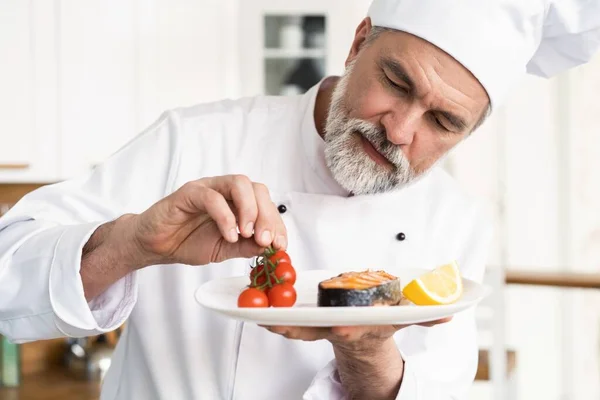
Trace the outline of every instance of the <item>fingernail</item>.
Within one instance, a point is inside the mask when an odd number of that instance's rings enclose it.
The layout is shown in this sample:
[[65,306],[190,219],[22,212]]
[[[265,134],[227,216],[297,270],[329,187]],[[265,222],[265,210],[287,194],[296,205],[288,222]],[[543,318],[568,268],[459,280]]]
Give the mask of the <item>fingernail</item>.
[[264,231],[261,236],[261,241],[262,239],[263,243],[270,244],[272,239],[271,233],[268,231]]
[[247,235],[251,235],[253,231],[254,226],[253,222],[250,222],[246,224],[245,228],[245,232]]
[[232,228],[229,232],[228,236],[230,237],[228,239],[232,242],[236,242],[238,238],[238,234],[236,229],[234,228]]
[[276,238],[274,243],[276,248],[283,249],[287,246],[287,241],[284,235],[278,235]]

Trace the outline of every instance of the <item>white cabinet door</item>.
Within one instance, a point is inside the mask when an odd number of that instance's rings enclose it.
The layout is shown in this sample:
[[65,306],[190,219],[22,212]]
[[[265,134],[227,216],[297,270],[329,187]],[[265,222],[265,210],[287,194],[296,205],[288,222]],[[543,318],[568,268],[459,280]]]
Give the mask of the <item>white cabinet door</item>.
[[85,1],[65,0],[60,2],[60,29],[59,34],[60,52],[59,57],[61,138],[62,146],[61,171],[65,178],[78,174],[88,169],[135,134],[136,110],[136,63],[134,17],[134,0],[113,1],[89,0]]
[[28,1],[16,0],[5,0],[0,3],[0,182],[46,182],[56,180],[58,171],[57,152],[56,86],[54,48],[54,3],[41,0]]
[[104,160],[155,120],[166,109],[219,99],[226,95],[228,76],[226,61],[232,46],[225,46],[227,36],[222,33],[231,28],[224,19],[229,3],[217,0],[99,0],[62,0],[60,10],[60,68],[61,94],[62,148],[61,173],[67,178],[85,171]]

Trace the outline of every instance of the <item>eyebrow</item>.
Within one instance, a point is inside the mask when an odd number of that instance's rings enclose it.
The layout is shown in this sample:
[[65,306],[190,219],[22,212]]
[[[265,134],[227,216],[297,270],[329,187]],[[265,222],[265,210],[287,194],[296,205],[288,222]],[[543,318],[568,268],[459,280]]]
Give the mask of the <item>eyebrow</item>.
[[[415,91],[416,86],[404,67],[397,61],[388,57],[383,57],[382,61],[382,65],[395,75],[396,79],[400,80],[408,86],[410,92]],[[443,116],[454,128],[461,131],[465,130],[468,126],[467,122],[462,118],[448,111],[440,110],[434,110]]]
[[398,79],[404,82],[409,88],[412,92],[415,88],[415,85],[413,81],[402,65],[398,62],[388,57],[384,57],[381,64],[391,71],[396,77]]

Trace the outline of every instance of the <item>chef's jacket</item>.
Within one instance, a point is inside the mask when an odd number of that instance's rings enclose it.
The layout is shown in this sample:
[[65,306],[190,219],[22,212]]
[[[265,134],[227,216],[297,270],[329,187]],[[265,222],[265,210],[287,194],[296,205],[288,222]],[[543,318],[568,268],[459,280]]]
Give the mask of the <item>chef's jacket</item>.
[[[207,280],[248,274],[249,259],[236,259],[204,266],[173,265],[148,267],[127,275],[91,301],[86,302],[79,272],[82,247],[98,226],[125,213],[139,213],[189,181],[208,176],[240,174],[267,185],[274,203],[288,208],[282,216],[289,234],[288,252],[297,271],[328,268],[335,274],[346,270],[383,269],[393,274],[405,268],[432,268],[456,259],[464,277],[481,282],[492,230],[484,211],[438,166],[414,184],[392,193],[352,197],[334,181],[324,161],[324,143],[316,129],[313,115],[318,84],[305,94],[291,97],[257,97],[215,102],[171,110],[87,175],[38,189],[25,197],[0,220],[0,332],[18,343],[66,336],[79,337],[111,331],[127,321],[103,384],[101,400],[195,399],[276,400],[287,399],[338,400],[347,398],[338,378],[332,346],[326,341],[306,342],[286,339],[254,324],[238,322],[197,305],[193,292]],[[478,344],[473,309],[458,314],[450,323],[430,328],[414,326],[399,331],[394,337],[406,364],[398,399],[407,400],[463,399],[472,383],[477,365]]]

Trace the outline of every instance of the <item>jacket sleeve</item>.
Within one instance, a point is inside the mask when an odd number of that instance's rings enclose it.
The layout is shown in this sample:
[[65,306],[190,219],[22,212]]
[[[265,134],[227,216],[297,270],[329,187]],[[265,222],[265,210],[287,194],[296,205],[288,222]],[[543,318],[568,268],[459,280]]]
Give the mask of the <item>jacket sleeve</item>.
[[[474,308],[456,314],[450,322],[433,327],[411,326],[396,332],[395,339],[405,364],[402,382],[396,400],[462,400],[468,398],[468,392],[473,382],[476,373],[478,361],[478,349],[477,332]],[[478,282],[482,281],[488,256],[493,230],[488,218],[477,211],[472,219],[473,224],[466,224],[470,232],[465,238],[464,255],[458,260],[462,276]],[[304,395],[303,400],[349,400],[339,380],[336,361],[332,360],[328,365],[318,372],[310,386]]]
[[174,111],[162,115],[156,122],[91,172],[83,176],[41,188],[25,196],[0,221],[0,334],[17,343],[67,336],[79,337],[93,335],[115,329],[127,319],[136,301],[137,289],[136,272],[124,277],[90,302],[86,301],[80,274],[82,249],[97,227],[125,213],[142,211],[164,196],[170,188],[178,162],[178,118]]
[[529,62],[527,68],[530,73],[544,77],[551,77],[575,67],[589,62],[600,50],[600,2],[593,0],[547,0],[546,16],[541,40],[537,51]]

